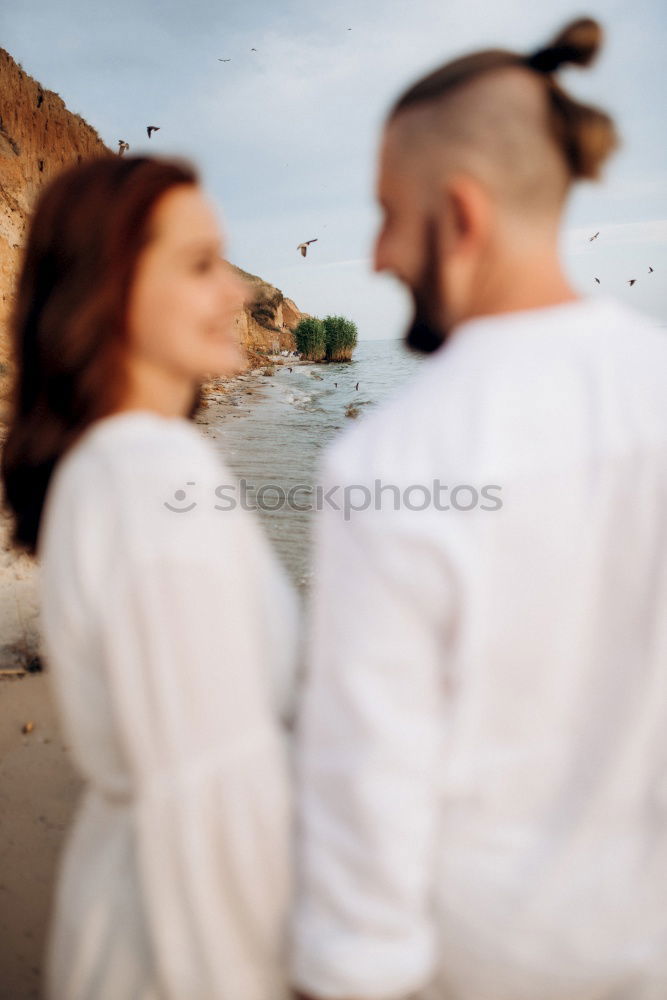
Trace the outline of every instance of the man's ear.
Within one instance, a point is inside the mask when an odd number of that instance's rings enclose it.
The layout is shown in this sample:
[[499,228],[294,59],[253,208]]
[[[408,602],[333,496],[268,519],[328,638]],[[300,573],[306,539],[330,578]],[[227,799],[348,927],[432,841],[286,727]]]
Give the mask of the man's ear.
[[488,193],[475,178],[467,174],[454,174],[444,182],[441,194],[441,204],[439,213],[441,246],[447,257],[459,250],[466,250],[478,245],[485,240],[490,222]]

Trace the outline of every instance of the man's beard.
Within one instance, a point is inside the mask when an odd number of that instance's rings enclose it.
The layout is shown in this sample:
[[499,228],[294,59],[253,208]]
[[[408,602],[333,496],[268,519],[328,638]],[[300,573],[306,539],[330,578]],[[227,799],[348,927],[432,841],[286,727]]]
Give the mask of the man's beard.
[[424,246],[425,256],[424,265],[418,285],[412,289],[414,304],[414,315],[413,320],[405,335],[404,342],[412,350],[419,353],[433,353],[445,342],[448,332],[437,318],[441,311],[438,267],[439,263],[437,228],[436,220],[431,217],[426,221]]

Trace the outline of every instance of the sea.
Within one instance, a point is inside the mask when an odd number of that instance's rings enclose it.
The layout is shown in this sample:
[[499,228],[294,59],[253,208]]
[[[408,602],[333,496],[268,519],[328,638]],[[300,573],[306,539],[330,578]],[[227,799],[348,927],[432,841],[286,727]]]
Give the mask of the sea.
[[[293,492],[297,486],[315,488],[323,450],[332,440],[366,412],[396,392],[417,374],[426,357],[408,351],[401,340],[368,340],[358,342],[351,361],[342,363],[291,364],[287,358],[270,377],[253,374],[236,381],[229,395],[222,415],[208,433],[229,468],[245,483],[245,502],[257,513],[268,536],[296,586],[303,592],[307,592],[312,576],[311,560],[313,511],[296,509],[310,505],[306,491]],[[357,416],[348,415],[350,406],[355,408]],[[289,502],[290,490],[295,501]]]

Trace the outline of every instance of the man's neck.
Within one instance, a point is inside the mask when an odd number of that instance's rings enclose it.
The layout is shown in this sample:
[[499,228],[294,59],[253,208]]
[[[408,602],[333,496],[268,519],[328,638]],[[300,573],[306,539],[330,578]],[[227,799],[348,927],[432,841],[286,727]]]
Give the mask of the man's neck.
[[495,271],[493,277],[485,281],[484,286],[466,316],[460,319],[525,310],[544,308],[578,300],[582,297],[572,287],[562,270],[557,256],[552,248],[535,247],[535,252],[529,256],[524,249],[518,257],[508,256]]

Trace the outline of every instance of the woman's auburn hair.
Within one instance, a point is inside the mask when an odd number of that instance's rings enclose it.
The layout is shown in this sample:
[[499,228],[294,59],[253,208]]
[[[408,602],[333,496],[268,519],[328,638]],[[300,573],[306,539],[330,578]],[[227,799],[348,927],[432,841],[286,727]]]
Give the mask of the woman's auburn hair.
[[[199,184],[197,170],[186,160],[154,157],[125,157],[109,154],[63,170],[41,191],[32,214],[10,320],[13,378],[8,432],[3,449],[0,469],[5,505],[13,519],[11,544],[33,556],[37,555],[40,524],[49,483],[57,462],[93,421],[115,412],[126,389],[127,313],[139,256],[152,238],[151,215],[157,200],[174,186]],[[194,418],[202,395],[198,388],[188,418]]]

